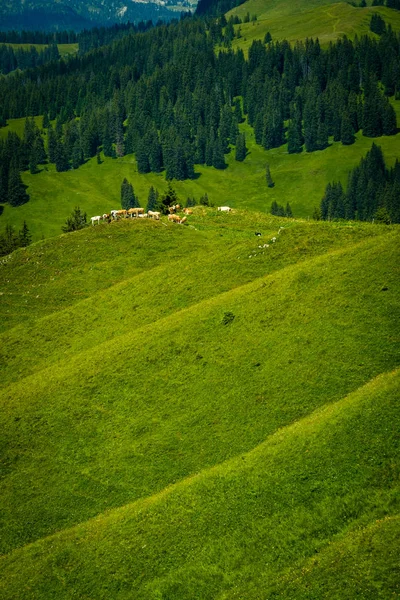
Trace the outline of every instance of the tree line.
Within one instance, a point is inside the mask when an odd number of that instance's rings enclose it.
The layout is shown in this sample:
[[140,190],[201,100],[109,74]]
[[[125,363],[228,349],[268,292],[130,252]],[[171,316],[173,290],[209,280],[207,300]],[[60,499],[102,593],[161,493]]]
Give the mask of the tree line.
[[355,168],[349,173],[346,192],[340,182],[329,183],[322,198],[319,212],[313,215],[324,220],[345,219],[349,220],[374,221],[388,223],[400,223],[400,164],[397,159],[393,168],[387,169],[381,148],[373,143],[371,149]]

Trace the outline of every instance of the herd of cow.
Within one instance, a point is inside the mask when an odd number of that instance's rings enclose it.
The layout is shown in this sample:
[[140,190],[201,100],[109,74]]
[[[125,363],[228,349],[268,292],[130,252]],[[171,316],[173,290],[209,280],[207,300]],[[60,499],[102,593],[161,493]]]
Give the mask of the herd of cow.
[[[143,208],[137,207],[139,208],[135,208],[116,210],[111,210],[110,213],[105,213],[102,215],[91,217],[91,221],[92,225],[99,224],[101,220],[109,223],[113,220],[118,220],[122,218],[150,218],[156,220],[160,220],[161,212],[148,210],[146,214]],[[181,210],[181,206],[177,204],[169,207],[169,211],[168,220],[175,223],[182,224],[187,221],[187,215],[193,214],[193,211],[189,208],[184,208],[182,212],[186,215],[182,217],[176,213]],[[231,212],[231,207],[223,206],[218,208],[218,211],[227,212]]]

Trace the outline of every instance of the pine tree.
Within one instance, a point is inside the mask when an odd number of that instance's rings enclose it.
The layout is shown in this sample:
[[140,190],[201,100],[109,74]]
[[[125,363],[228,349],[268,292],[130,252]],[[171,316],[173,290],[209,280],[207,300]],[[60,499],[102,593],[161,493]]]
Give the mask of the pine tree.
[[121,207],[126,210],[130,208],[135,208],[140,206],[138,200],[135,195],[132,185],[125,177],[121,185],[121,191],[120,195],[121,199]]
[[395,135],[397,131],[397,125],[396,114],[394,109],[387,98],[383,100],[382,115],[382,135]]
[[82,229],[87,226],[87,214],[82,212],[79,206],[76,206],[70,216],[67,219],[65,223],[61,228],[64,233]]
[[64,172],[69,170],[69,164],[67,156],[63,142],[60,139],[57,143],[55,159],[56,171],[59,172]]
[[22,229],[20,230],[19,235],[19,246],[24,247],[26,247],[31,244],[32,240],[32,237],[28,228],[26,221],[24,220]]
[[244,133],[240,133],[237,138],[236,141],[235,160],[238,161],[242,161],[245,159],[247,150],[246,145],[245,139],[245,135]]
[[341,130],[341,141],[343,145],[349,145],[353,144],[355,140],[354,131],[349,117],[347,112],[344,112],[342,117]]
[[43,117],[42,127],[43,129],[47,129],[49,126],[50,122],[49,117],[47,112],[45,110]]
[[153,186],[151,186],[149,190],[147,204],[146,208],[146,212],[151,211],[156,211],[158,208],[157,196],[155,190]]
[[301,116],[298,110],[295,110],[293,114],[293,118],[290,120],[288,128],[288,152],[289,154],[302,152],[303,139],[302,134],[301,120]]
[[266,164],[266,181],[267,185],[269,188],[273,188],[275,184],[273,180],[270,172],[270,168],[269,164]]
[[293,215],[291,207],[289,203],[288,202],[286,206],[285,215],[286,217],[291,218],[293,217]]
[[8,201],[11,206],[15,207],[20,206],[24,204],[29,201],[29,196],[26,191],[26,187],[23,183],[18,169],[15,165],[11,165],[10,167],[8,183]]
[[224,156],[224,155],[221,142],[219,138],[217,138],[215,142],[213,152],[212,165],[217,169],[225,169],[226,167]]
[[150,168],[147,151],[147,147],[145,139],[143,139],[139,142],[136,153],[137,168],[139,173],[146,173],[150,172]]
[[48,131],[47,143],[47,147],[49,162],[54,163],[55,163],[56,159],[57,144],[57,140],[56,135],[53,128],[51,124],[49,124]]

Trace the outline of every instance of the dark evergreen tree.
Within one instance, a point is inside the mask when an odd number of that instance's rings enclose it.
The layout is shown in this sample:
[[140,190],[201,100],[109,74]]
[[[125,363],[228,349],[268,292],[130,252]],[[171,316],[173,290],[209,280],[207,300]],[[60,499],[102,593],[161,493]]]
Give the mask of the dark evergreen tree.
[[127,210],[130,208],[136,208],[140,206],[137,198],[135,195],[132,185],[125,177],[121,185],[121,191],[120,195],[121,201],[121,205],[123,209]]
[[212,162],[212,166],[213,166],[217,169],[225,169],[226,167],[222,145],[220,140],[218,136],[215,142],[213,150]]
[[22,247],[26,247],[31,244],[32,240],[32,236],[27,225],[26,221],[24,220],[22,229],[20,230],[19,235],[19,246]]
[[291,207],[289,203],[288,202],[286,206],[285,215],[286,217],[291,218],[293,217],[293,215]]
[[11,206],[16,207],[20,206],[24,204],[29,201],[29,196],[26,191],[26,185],[22,181],[19,171],[14,162],[10,167],[8,183],[8,202]]
[[245,133],[240,133],[242,134],[239,134],[236,140],[235,160],[239,161],[243,161],[245,159],[247,151],[245,137]]
[[157,211],[158,207],[158,200],[156,192],[153,186],[151,186],[149,190],[147,204],[146,208],[146,212],[151,211]]
[[87,214],[82,212],[79,206],[76,206],[70,216],[67,219],[65,223],[61,228],[64,233],[78,230],[82,229],[87,226]]
[[57,139],[54,131],[50,123],[48,129],[47,146],[48,158],[51,163],[55,163],[56,159],[57,147]]
[[267,185],[269,188],[273,188],[275,184],[273,180],[270,172],[270,168],[269,164],[266,164],[266,181]]
[[57,172],[63,172],[68,171],[70,167],[65,148],[63,143],[60,139],[57,143],[55,157],[55,164]]
[[347,113],[348,112],[344,112],[342,117],[341,130],[341,141],[343,145],[350,145],[354,143],[355,139],[354,132],[351,121]]

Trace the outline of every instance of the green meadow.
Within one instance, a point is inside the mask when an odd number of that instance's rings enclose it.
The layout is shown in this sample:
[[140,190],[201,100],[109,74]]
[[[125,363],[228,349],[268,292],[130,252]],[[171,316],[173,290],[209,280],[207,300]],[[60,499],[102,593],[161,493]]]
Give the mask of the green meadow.
[[[286,145],[267,151],[255,143],[253,129],[245,123],[240,128],[245,132],[248,152],[246,159],[242,163],[234,160],[234,149],[226,158],[227,168],[219,171],[213,167],[196,166],[197,177],[193,180],[171,182],[181,201],[185,202],[188,196],[198,199],[207,192],[211,203],[262,212],[269,212],[272,201],[285,205],[289,201],[295,217],[309,218],[320,202],[328,182],[340,180],[345,187],[349,171],[356,166],[374,142],[382,147],[387,164],[391,167],[400,155],[400,135],[370,139],[358,134],[355,144],[348,146],[332,141],[330,146],[322,151],[288,155]],[[146,207],[149,187],[154,186],[161,194],[168,188],[164,173],[138,174],[134,155],[128,155],[120,159],[103,158],[102,164],[98,165],[95,158],[89,161],[77,170],[57,174],[54,165],[41,166],[41,173],[32,175],[28,172],[21,174],[31,199],[28,203],[16,209],[6,205],[0,218],[1,230],[9,222],[19,229],[25,219],[35,240],[60,234],[62,226],[76,205],[80,206],[89,217],[120,208],[120,189],[123,178],[127,178],[132,184],[142,206]],[[24,119],[10,120],[8,127],[0,129],[0,135],[6,135],[10,129],[23,136]],[[265,167],[268,162],[275,185],[268,189],[265,179]],[[393,101],[398,115],[400,111],[400,101]],[[38,117],[39,126],[42,118]]]
[[2,464],[0,590],[1,598],[130,598],[153,599],[358,597],[393,597],[399,591],[394,548],[399,540],[399,469],[397,436],[399,380],[399,227],[349,223],[321,223],[276,217],[238,209],[228,215],[197,206],[185,226],[140,220],[114,222],[38,242],[3,259],[1,277],[1,394]]
[[[58,49],[61,56],[62,57],[73,55],[77,53],[79,48],[78,43],[69,43],[71,44],[65,43],[67,44],[57,44]],[[33,45],[39,53],[49,46],[46,44],[25,44],[11,43],[7,43],[7,45],[15,49],[29,50]]]
[[250,0],[246,3],[230,11],[227,16],[237,15],[242,18],[247,11],[257,15],[257,21],[234,26],[236,33],[240,27],[241,38],[235,38],[232,44],[233,49],[242,48],[246,53],[254,40],[263,40],[268,31],[274,41],[287,40],[291,43],[308,38],[318,38],[321,46],[326,46],[340,37],[345,35],[350,39],[354,39],[355,35],[369,35],[378,38],[369,28],[372,14],[377,13],[384,19],[386,23],[390,23],[394,31],[400,31],[400,15],[398,11],[382,7],[371,7],[359,8],[343,2],[331,4],[324,2],[324,6],[316,6],[312,8],[312,3],[307,5],[307,10],[287,13],[283,11],[275,12],[270,8],[270,4],[262,3],[258,0]]

